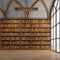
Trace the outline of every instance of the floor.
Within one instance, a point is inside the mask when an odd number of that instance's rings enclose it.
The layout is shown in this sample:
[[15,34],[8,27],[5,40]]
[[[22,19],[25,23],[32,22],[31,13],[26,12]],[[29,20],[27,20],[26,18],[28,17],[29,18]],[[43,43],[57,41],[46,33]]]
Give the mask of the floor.
[[0,50],[0,60],[60,60],[60,54],[49,50]]

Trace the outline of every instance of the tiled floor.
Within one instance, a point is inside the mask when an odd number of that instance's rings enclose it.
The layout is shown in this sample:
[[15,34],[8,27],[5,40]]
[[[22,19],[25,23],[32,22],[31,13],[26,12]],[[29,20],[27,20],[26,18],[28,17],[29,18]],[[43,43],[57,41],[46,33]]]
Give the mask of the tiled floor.
[[46,50],[0,50],[0,60],[60,60],[60,54],[58,53],[52,52],[54,51]]

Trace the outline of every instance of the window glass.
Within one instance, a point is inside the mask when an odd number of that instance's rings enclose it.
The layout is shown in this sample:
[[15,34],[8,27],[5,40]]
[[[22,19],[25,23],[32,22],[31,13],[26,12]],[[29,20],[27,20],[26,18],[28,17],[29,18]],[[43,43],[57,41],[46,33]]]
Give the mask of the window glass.
[[51,21],[51,27],[53,27],[53,22],[54,24],[53,18],[52,16]]
[[51,39],[53,39],[53,29],[51,29]]
[[56,0],[54,5],[56,8],[57,4],[58,1]]
[[59,52],[59,39],[57,39],[57,52]]
[[57,23],[59,23],[59,9],[57,12]]
[[51,48],[53,51],[53,40],[51,40]]
[[57,4],[57,10],[59,7],[59,1]]
[[59,38],[59,24],[57,24],[57,38]]
[[54,46],[53,44],[54,48],[54,52],[55,50],[55,39],[53,40],[54,42]]

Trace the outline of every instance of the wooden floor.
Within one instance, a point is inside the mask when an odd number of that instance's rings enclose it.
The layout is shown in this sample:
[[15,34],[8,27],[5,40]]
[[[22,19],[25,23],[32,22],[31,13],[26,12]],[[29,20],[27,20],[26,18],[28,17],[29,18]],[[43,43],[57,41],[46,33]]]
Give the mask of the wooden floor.
[[0,50],[0,60],[60,60],[60,54],[49,50]]

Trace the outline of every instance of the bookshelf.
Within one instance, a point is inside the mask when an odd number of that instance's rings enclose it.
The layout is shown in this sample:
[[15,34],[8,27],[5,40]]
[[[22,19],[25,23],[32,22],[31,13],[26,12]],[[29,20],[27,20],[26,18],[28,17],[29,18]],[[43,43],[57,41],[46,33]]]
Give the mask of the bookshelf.
[[20,49],[50,49],[50,20],[48,19],[27,19],[29,20],[25,19],[1,19],[0,22],[0,49],[17,49],[15,50]]

